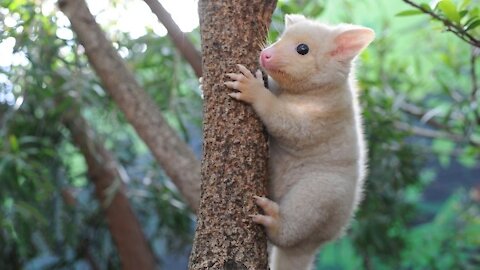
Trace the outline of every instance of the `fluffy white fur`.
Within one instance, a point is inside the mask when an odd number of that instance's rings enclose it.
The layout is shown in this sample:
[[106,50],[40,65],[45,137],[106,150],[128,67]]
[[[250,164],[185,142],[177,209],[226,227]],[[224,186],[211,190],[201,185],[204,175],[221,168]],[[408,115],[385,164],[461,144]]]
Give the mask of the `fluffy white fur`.
[[[338,237],[348,224],[361,199],[366,162],[360,113],[353,81],[352,61],[374,38],[374,31],[364,27],[344,24],[332,26],[312,21],[300,15],[286,15],[286,29],[278,41],[261,52],[260,64],[273,80],[278,89],[272,93],[265,88],[259,70],[255,75],[239,64],[240,73],[227,74],[233,81],[226,82],[227,86],[238,91],[230,94],[234,98],[251,104],[266,126],[270,136],[270,171],[269,194],[271,199],[257,197],[256,202],[264,210],[264,214],[252,216],[254,222],[264,225],[270,240],[274,245],[271,256],[271,270],[310,269],[317,249],[323,244]],[[299,44],[306,44],[309,48],[308,54],[300,55],[296,49]]]

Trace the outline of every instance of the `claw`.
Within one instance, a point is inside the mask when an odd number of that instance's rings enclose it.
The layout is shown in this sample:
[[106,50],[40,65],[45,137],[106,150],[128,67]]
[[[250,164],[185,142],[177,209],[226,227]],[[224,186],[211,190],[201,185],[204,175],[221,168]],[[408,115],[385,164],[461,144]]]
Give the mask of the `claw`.
[[238,81],[244,77],[243,75],[235,73],[227,73],[226,75],[231,79],[237,81]]
[[252,78],[253,76],[251,72],[244,66],[240,64],[237,64],[237,66],[240,70],[240,71],[244,76],[248,78]]
[[229,93],[228,95],[233,98],[239,100],[240,98],[241,93],[237,92],[232,92],[234,93]]
[[250,215],[250,216],[252,219],[252,221],[258,224],[264,225],[266,227],[270,227],[274,226],[276,222],[275,219],[269,216],[261,215]]
[[278,204],[273,201],[269,200],[269,199],[264,197],[254,196],[254,197],[256,200],[257,205],[259,205],[267,215],[274,217],[278,217],[279,213],[279,208]]
[[259,205],[263,210],[265,214],[263,215],[259,214],[251,215],[250,216],[253,222],[262,225],[266,228],[269,235],[273,235],[277,234],[280,226],[280,219],[279,208],[278,204],[272,201],[267,198],[258,196],[254,196],[257,205]]
[[224,82],[224,86],[225,85],[229,88],[237,90],[238,83],[235,81],[231,82]]

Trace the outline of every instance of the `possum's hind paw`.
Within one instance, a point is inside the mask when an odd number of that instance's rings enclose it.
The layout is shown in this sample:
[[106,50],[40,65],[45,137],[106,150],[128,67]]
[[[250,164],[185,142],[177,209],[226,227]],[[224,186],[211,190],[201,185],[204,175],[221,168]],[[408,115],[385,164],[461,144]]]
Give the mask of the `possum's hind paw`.
[[264,212],[264,215],[257,214],[255,215],[251,215],[253,222],[265,226],[269,234],[276,234],[278,231],[280,223],[279,205],[275,202],[264,197],[254,196],[256,204],[262,208]]

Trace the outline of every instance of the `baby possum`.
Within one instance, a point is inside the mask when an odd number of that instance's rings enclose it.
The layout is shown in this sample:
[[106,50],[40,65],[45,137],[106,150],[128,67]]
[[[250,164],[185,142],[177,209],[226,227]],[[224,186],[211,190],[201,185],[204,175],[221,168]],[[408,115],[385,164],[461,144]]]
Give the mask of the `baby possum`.
[[286,15],[284,32],[278,41],[261,52],[259,61],[262,67],[273,80],[274,92],[264,88],[261,71],[257,71],[255,75],[242,65],[238,65],[240,72],[226,74],[232,79],[224,84],[237,91],[229,94],[232,98],[251,104],[268,130],[270,147],[269,176],[269,194],[272,200],[262,197],[255,197],[257,204],[263,209],[264,214],[252,215],[253,221],[265,227],[270,241],[274,244],[271,256],[271,269],[276,270],[289,270],[310,269],[317,249],[323,244],[340,236],[361,200],[366,161],[360,112],[355,85],[352,63],[356,57],[374,38],[374,33],[371,29],[355,25],[343,24],[332,26],[312,21],[300,15]]

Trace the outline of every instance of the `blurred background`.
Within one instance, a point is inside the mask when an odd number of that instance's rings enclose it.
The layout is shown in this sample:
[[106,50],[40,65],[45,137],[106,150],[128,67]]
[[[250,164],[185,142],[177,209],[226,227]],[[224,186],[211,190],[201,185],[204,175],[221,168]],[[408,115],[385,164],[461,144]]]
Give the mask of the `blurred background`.
[[[480,269],[480,110],[478,106],[480,81],[480,0],[411,1],[389,0],[279,1],[271,25],[269,41],[273,42],[283,30],[284,13],[300,13],[324,22],[361,24],[375,30],[377,38],[358,59],[357,75],[369,148],[369,172],[363,204],[346,236],[322,249],[318,256],[317,269]],[[56,1],[24,0],[0,1],[0,269],[120,269],[120,259],[100,204],[97,200],[84,156],[74,141],[75,132],[65,124],[65,117],[73,107],[96,133],[96,137],[115,158],[124,174],[125,190],[157,262],[164,269],[186,269],[193,236],[195,218],[143,142],[104,90],[70,27],[69,20],[56,8]],[[167,121],[201,159],[202,102],[195,73],[170,40],[165,29],[143,1],[124,0],[108,1],[87,1],[96,19],[140,84],[158,105]],[[197,1],[160,0],[190,41],[200,49]]]

